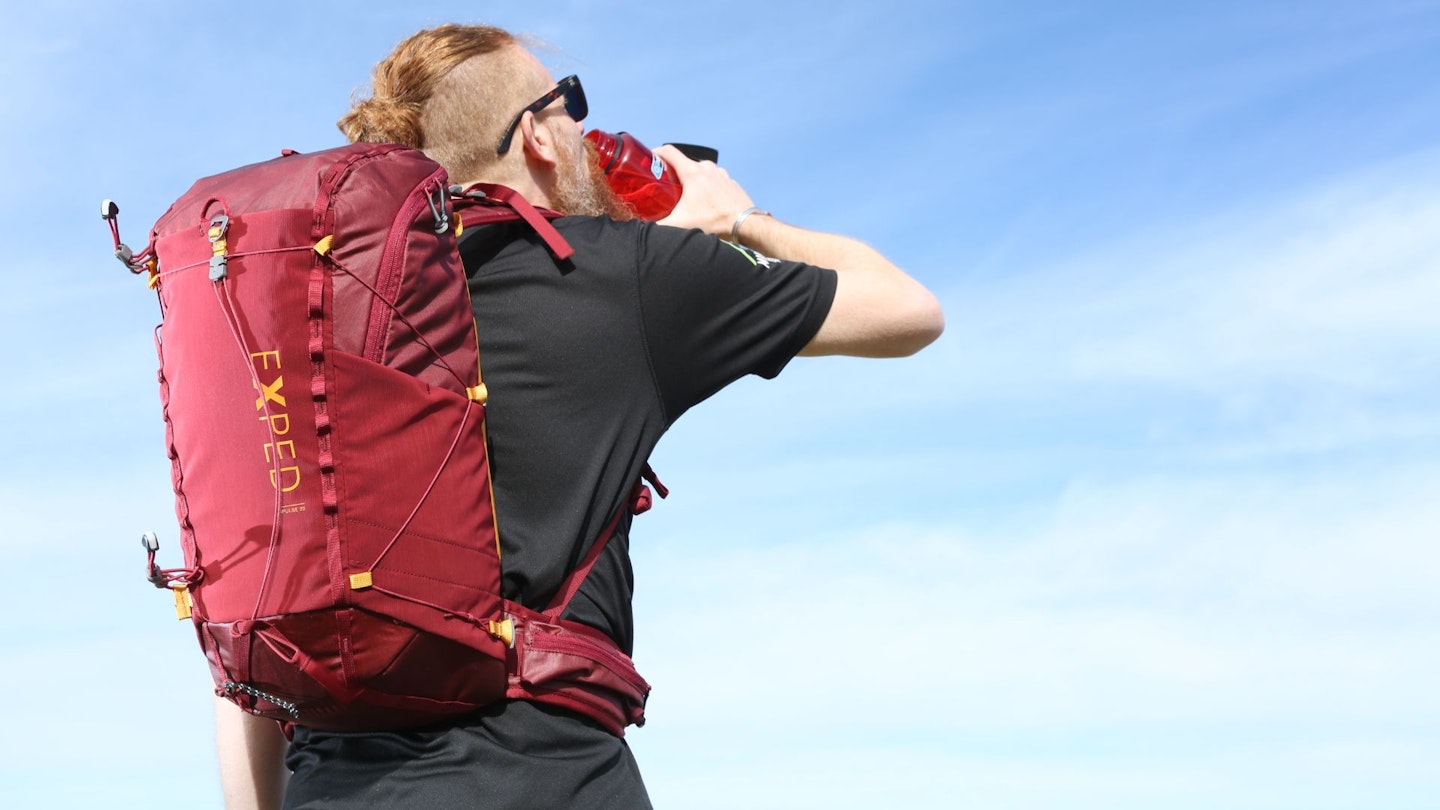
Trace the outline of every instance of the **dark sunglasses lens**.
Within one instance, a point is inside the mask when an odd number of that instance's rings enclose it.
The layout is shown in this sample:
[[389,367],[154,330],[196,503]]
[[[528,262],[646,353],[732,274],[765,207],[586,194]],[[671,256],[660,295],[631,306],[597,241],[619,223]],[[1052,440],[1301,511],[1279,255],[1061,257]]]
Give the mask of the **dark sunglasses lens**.
[[566,113],[574,120],[578,122],[583,120],[589,112],[583,88],[577,79],[565,87],[564,96]]

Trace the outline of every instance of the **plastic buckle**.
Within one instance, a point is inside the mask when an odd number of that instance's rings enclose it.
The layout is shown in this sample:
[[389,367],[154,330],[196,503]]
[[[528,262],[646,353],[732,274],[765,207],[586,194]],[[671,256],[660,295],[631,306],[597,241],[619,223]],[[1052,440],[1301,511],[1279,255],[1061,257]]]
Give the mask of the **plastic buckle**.
[[512,618],[507,617],[501,620],[489,620],[487,629],[491,636],[501,641],[509,648],[514,648],[515,644],[515,624]]
[[209,263],[209,278],[213,281],[220,281],[226,278],[228,274],[228,266],[227,257],[228,245],[225,238],[230,220],[228,215],[220,214],[211,219],[207,232],[207,237],[212,244],[212,256]]
[[208,240],[213,243],[217,243],[223,241],[229,225],[230,219],[228,215],[220,214],[211,219],[207,233]]

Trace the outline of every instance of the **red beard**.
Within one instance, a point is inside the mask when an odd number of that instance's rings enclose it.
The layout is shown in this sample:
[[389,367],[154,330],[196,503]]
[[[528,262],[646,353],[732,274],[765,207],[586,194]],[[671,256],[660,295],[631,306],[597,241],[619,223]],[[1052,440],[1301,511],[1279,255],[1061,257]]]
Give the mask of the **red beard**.
[[590,140],[578,139],[579,147],[565,147],[560,150],[557,165],[557,177],[553,200],[556,210],[566,215],[581,216],[608,216],[617,221],[627,221],[634,218],[634,213],[610,188],[606,181],[595,145]]

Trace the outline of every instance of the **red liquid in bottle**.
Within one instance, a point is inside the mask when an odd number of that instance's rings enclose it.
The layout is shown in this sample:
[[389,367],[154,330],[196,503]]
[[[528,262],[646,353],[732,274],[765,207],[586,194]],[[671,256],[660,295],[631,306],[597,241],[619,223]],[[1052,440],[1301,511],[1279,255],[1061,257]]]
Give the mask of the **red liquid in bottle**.
[[593,129],[583,136],[596,145],[600,162],[609,186],[639,218],[654,222],[668,215],[679,201],[682,191],[681,185],[673,170],[639,141],[626,132],[613,134]]

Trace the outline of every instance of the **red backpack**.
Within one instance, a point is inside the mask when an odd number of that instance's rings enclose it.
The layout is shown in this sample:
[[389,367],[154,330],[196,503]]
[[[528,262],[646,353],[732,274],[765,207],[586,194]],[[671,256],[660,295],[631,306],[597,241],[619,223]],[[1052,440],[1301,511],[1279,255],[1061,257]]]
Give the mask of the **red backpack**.
[[[148,247],[135,255],[120,241],[114,203],[103,203],[119,257],[158,293],[163,323],[156,329],[160,390],[185,566],[159,569],[154,535],[146,535],[149,579],[173,590],[179,617],[192,619],[219,693],[255,715],[330,730],[382,730],[420,725],[478,709],[502,697],[525,698],[581,711],[619,735],[628,723],[641,723],[648,686],[610,638],[559,617],[607,542],[618,514],[545,611],[530,611],[500,597],[500,552],[487,463],[484,404],[474,320],[456,238],[463,227],[508,220],[526,221],[560,262],[574,253],[549,221],[557,213],[535,209],[514,191],[498,186],[450,187],[445,170],[418,151],[391,144],[357,144],[311,154],[293,153],[198,181],[154,226]],[[648,490],[636,483],[636,512],[648,504]]]

